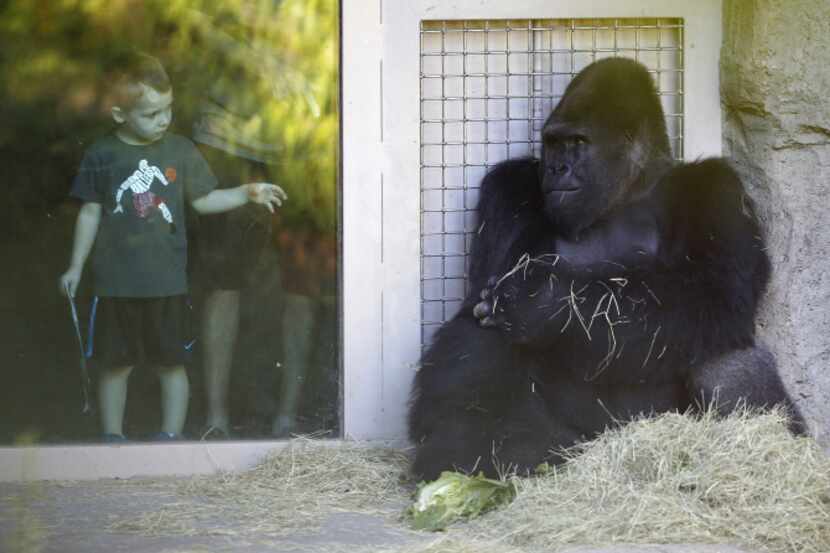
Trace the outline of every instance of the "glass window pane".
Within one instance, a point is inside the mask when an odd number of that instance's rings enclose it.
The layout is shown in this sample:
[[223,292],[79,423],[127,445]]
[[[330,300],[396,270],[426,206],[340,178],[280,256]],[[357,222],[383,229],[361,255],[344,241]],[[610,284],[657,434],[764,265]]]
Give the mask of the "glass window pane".
[[5,382],[0,391],[0,444],[90,442],[126,440],[283,438],[295,433],[339,436],[339,367],[337,306],[338,42],[338,0],[111,1],[35,2],[12,0],[0,6],[0,87],[2,118],[0,145],[5,177],[0,196],[6,207],[0,244],[4,262],[0,277],[0,372]]

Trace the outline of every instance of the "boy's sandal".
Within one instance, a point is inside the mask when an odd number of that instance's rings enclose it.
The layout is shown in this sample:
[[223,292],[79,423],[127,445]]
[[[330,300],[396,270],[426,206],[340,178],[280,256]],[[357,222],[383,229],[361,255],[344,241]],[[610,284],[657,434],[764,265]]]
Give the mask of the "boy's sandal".
[[162,431],[161,431],[149,437],[150,441],[178,441],[183,439],[181,435]]
[[101,442],[106,443],[120,443],[127,442],[126,437],[121,434],[106,433],[101,436]]

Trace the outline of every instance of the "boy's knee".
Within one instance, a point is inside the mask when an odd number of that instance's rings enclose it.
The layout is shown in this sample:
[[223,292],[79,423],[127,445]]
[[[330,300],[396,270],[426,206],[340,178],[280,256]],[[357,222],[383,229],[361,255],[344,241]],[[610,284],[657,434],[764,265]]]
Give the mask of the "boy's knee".
[[177,365],[172,365],[160,366],[156,367],[156,370],[159,375],[164,375],[164,376],[177,374],[180,373],[186,375],[186,371],[184,365],[179,364]]
[[102,377],[111,379],[118,378],[123,378],[129,376],[134,366],[130,365],[131,366],[125,366],[115,367],[107,369],[103,369],[101,372]]

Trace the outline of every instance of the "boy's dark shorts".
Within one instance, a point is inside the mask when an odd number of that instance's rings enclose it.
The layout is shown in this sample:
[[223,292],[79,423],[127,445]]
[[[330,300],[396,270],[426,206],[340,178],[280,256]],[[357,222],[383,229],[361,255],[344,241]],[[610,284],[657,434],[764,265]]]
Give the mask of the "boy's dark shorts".
[[170,367],[185,364],[189,359],[194,342],[190,328],[191,308],[189,297],[185,295],[163,297],[143,298],[95,297],[91,306],[87,355],[93,358],[102,370],[141,365],[155,367]]
[[[193,277],[201,288],[212,290],[218,289],[235,290],[245,288],[249,277],[253,273],[270,238],[271,228],[270,213],[262,206],[250,204],[229,212],[200,216],[191,236],[195,245]],[[262,163],[231,155],[219,149],[201,144],[197,144],[219,183],[218,188],[231,188],[251,182],[270,182],[268,166]]]

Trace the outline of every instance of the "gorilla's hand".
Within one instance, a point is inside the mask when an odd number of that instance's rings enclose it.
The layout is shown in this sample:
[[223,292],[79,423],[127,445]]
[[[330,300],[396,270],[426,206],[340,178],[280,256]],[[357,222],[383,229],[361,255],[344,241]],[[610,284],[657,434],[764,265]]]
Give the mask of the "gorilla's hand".
[[[514,343],[546,345],[561,335],[560,328],[565,322],[567,312],[562,306],[564,292],[558,284],[559,278],[553,270],[558,260],[551,262],[542,256],[536,260],[525,256],[515,267],[500,277],[493,276],[488,279],[485,287],[479,292],[479,300],[473,307],[473,314],[481,327],[497,329],[503,333],[505,338]],[[556,332],[551,331],[555,326]]]
[[499,280],[495,277],[490,277],[487,282],[487,286],[480,291],[480,301],[473,307],[473,314],[479,322],[480,326],[485,327],[498,327],[504,320],[503,313],[503,309],[500,309],[498,305],[499,297],[495,291]]

